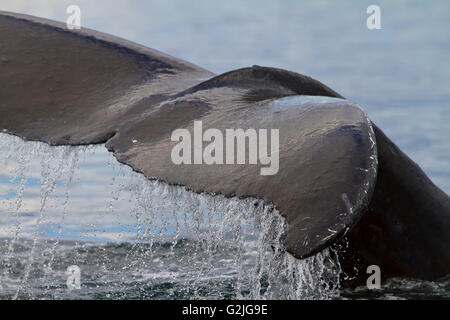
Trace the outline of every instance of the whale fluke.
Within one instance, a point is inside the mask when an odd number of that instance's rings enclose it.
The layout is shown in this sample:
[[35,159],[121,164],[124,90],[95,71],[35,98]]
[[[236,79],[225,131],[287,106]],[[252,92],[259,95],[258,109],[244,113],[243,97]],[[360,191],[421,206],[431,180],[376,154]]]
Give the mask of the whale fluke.
[[183,61],[121,39],[85,29],[75,32],[68,31],[64,24],[23,15],[4,13],[0,14],[0,52],[1,84],[0,99],[2,106],[0,110],[0,119],[2,127],[27,139],[44,141],[54,145],[104,143],[114,132],[116,124],[125,114],[130,118],[133,113],[140,113],[134,106],[139,101],[147,97],[149,92],[159,93],[151,99],[162,100],[164,96],[198,83],[199,79],[211,77],[212,73]]
[[[286,70],[255,66],[217,75],[184,61],[124,40],[87,29],[69,31],[60,23],[13,13],[0,12],[0,130],[26,139],[43,141],[53,145],[80,145],[104,143],[118,160],[149,178],[185,186],[193,191],[241,197],[257,197],[273,203],[289,223],[285,241],[286,251],[298,258],[306,258],[330,246],[350,240],[349,250],[342,252],[344,270],[350,274],[356,260],[362,269],[368,264],[379,264],[389,270],[389,276],[403,275],[426,278],[435,278],[450,272],[449,265],[435,260],[450,261],[450,253],[447,247],[450,208],[448,196],[437,188],[409,158],[400,151],[368,118],[363,110],[317,80]],[[192,136],[196,136],[195,123],[201,122],[201,130],[217,129],[221,132],[231,129],[279,130],[279,164],[275,175],[261,175],[264,164],[175,164],[170,157],[176,143],[170,138],[175,129],[186,129]],[[371,225],[383,229],[378,244],[360,240],[371,238]],[[416,249],[407,250],[411,240],[421,243]],[[434,228],[442,240],[430,240]],[[426,257],[422,268],[417,259]],[[417,223],[417,233],[411,226]]]

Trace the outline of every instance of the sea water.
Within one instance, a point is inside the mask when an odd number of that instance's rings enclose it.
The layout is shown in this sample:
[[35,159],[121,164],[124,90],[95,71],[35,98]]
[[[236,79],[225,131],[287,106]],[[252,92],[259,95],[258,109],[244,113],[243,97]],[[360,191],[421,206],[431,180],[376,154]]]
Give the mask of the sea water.
[[[341,269],[335,252],[328,249],[308,259],[298,261],[285,251],[282,241],[286,231],[286,223],[274,206],[252,198],[240,199],[205,193],[197,194],[182,187],[151,180],[121,164],[102,145],[77,147],[70,146],[52,147],[40,142],[26,142],[12,135],[0,134],[0,298],[7,299],[312,299],[449,297],[449,281],[429,282],[394,279],[383,286],[383,290],[374,292],[365,288],[345,291],[340,290]],[[69,266],[79,266],[81,288],[71,290],[67,283]]]
[[[286,230],[286,223],[274,206],[253,198],[239,199],[204,193],[198,194],[181,187],[149,180],[116,161],[104,146],[76,147],[70,146],[52,147],[40,142],[25,142],[15,136],[0,134],[1,168],[0,285],[2,298],[127,298],[174,298],[309,299],[324,299],[336,296],[339,285],[340,266],[335,254],[327,250],[309,259],[298,260],[286,253],[281,240]],[[67,267],[78,266],[81,272],[81,290],[67,290]]]

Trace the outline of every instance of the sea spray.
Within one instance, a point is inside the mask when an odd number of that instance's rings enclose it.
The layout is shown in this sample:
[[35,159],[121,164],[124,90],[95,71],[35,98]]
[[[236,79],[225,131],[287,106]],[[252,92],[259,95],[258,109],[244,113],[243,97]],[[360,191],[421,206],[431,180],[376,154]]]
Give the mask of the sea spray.
[[[309,259],[297,260],[285,251],[282,240],[288,227],[274,205],[255,198],[237,199],[215,194],[191,192],[182,187],[148,179],[117,162],[102,146],[76,147],[51,147],[39,142],[23,142],[21,138],[0,134],[0,150],[8,150],[0,161],[7,163],[0,171],[1,176],[17,182],[2,182],[1,191],[13,187],[17,190],[9,200],[11,210],[2,202],[2,211],[9,210],[13,217],[0,227],[3,240],[0,245],[2,284],[6,284],[1,297],[15,298],[165,298],[201,299],[206,298],[275,299],[325,299],[335,297],[339,283],[340,267],[334,252],[326,250]],[[81,268],[81,290],[67,290],[65,269],[72,264]],[[24,227],[19,234],[14,226],[21,221]],[[36,198],[39,185],[40,197]]]
[[[71,152],[71,148],[67,146],[61,147],[56,150],[52,150],[49,146],[42,144],[34,144],[35,148],[33,154],[38,153],[48,155],[41,158],[41,197],[39,207],[38,216],[35,223],[35,229],[33,233],[33,240],[29,257],[29,261],[26,265],[23,278],[20,285],[17,289],[16,293],[13,298],[16,299],[19,293],[27,284],[28,277],[35,259],[35,251],[37,243],[39,240],[39,229],[44,217],[47,201],[55,188],[58,180],[64,172],[63,167],[67,163],[67,159]],[[52,167],[52,161],[57,163],[56,167]],[[58,161],[53,161],[56,157]]]

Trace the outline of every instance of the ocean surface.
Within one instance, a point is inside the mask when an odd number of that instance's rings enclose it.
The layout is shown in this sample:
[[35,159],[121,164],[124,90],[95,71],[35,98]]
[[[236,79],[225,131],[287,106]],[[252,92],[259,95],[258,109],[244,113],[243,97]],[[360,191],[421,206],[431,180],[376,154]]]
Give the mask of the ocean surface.
[[[36,142],[24,142],[16,137],[0,133],[0,299],[275,299],[371,299],[450,298],[450,280],[430,282],[393,279],[376,291],[361,287],[355,290],[339,290],[340,261],[330,250],[300,262],[284,252],[279,241],[286,225],[274,209],[252,199],[241,201],[206,195],[195,195],[182,189],[147,180],[127,167],[119,164],[103,146],[75,147],[52,147]],[[446,1],[376,1],[381,9],[381,30],[368,30],[366,9],[373,1],[287,1],[77,1],[82,11],[82,26],[117,35],[189,61],[217,73],[255,64],[283,68],[312,76],[363,107],[376,124],[446,192],[450,193],[450,4]],[[31,14],[62,21],[67,19],[66,8],[72,1],[18,1],[0,0],[0,9]],[[79,266],[81,289],[67,289],[67,267]]]

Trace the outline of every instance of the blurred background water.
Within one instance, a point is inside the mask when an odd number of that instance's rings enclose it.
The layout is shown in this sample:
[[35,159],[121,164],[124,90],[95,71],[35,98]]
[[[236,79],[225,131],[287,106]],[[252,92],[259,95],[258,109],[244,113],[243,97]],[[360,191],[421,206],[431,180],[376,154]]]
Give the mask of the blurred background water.
[[[191,62],[216,73],[256,64],[287,69],[308,75],[321,81],[349,99],[360,104],[379,127],[426,172],[435,183],[446,192],[450,190],[450,3],[446,1],[277,1],[198,1],[132,1],[0,0],[0,10],[19,12],[61,21],[67,20],[66,7],[71,4],[80,5],[82,26],[125,38]],[[60,237],[62,241],[107,241],[136,243],[136,235],[146,233],[140,231],[133,198],[135,189],[128,187],[138,179],[130,170],[121,166],[102,148],[52,151],[54,159],[42,164],[42,146],[34,145],[35,156],[26,151],[30,146],[1,134],[0,205],[0,237],[4,239],[0,252],[7,261],[2,259],[4,297],[67,297],[66,293],[55,296],[51,288],[42,289],[43,282],[36,285],[24,285],[23,280],[40,279],[37,275],[47,270],[49,261],[61,258],[54,250],[45,266],[22,261],[32,253],[42,258],[49,246],[34,240],[36,234],[43,242]],[[191,285],[195,292],[181,293],[180,288],[186,288],[186,280],[178,289],[175,273],[162,282],[159,296],[136,279],[131,288],[145,288],[119,297],[243,297],[247,289],[237,289],[239,283],[251,288],[252,280],[235,281],[245,269],[236,260],[227,272],[211,267],[213,274],[229,274],[227,280],[221,277],[218,293],[210,289],[217,284]],[[448,285],[420,283],[407,285],[402,294],[396,293],[392,297],[432,296],[434,291],[439,296],[449,295]],[[381,9],[381,30],[367,30],[367,6],[377,4]],[[112,286],[104,285],[97,295],[86,293],[77,297],[106,297]],[[144,265],[134,270],[145,270],[156,257],[130,259]],[[72,254],[81,261],[78,245],[70,245],[64,256]],[[256,271],[255,277],[267,292],[268,281]],[[394,282],[383,298],[391,297],[401,282]],[[61,289],[65,284],[61,277],[47,282]],[[100,255],[111,248],[100,246],[93,249]],[[169,268],[171,261],[162,259],[161,271]],[[30,245],[10,239],[28,238],[32,241]],[[106,270],[105,265],[91,257],[87,265],[99,263]],[[41,211],[46,191],[51,195]],[[322,291],[309,296],[330,297]],[[308,297],[309,291],[289,297]],[[359,297],[374,297],[363,290]],[[229,252],[222,259],[230,259],[236,255]],[[124,249],[118,245],[116,260]],[[93,287],[103,282],[90,279]],[[167,228],[162,234],[176,234]],[[65,264],[61,262],[59,269],[63,273]],[[273,293],[272,297],[287,298]],[[238,247],[242,245],[240,241],[233,243]],[[161,233],[151,229],[150,234]],[[196,256],[200,261],[208,258]]]

